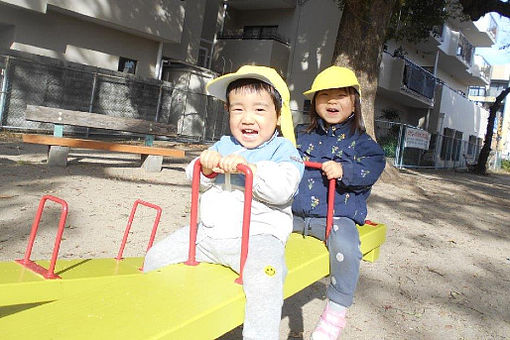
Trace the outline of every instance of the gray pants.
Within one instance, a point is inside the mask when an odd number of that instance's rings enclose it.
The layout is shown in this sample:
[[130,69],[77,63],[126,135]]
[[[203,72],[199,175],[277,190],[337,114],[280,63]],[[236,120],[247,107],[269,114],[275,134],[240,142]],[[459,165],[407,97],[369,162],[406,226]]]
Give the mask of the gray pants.
[[[243,287],[246,297],[245,316],[243,334],[243,339],[262,339],[267,340],[279,338],[279,330],[283,300],[283,283],[287,272],[284,256],[284,244],[278,239],[271,235],[264,234],[250,236],[247,260],[244,267],[243,280]],[[146,255],[144,265],[144,273],[171,264],[186,262],[188,255],[189,233],[189,227],[185,227],[178,230],[153,246]],[[227,266],[239,273],[241,238],[223,239],[214,239],[203,234],[200,227],[197,237],[196,260],[200,262],[215,263]]]
[[[359,276],[359,269],[362,256],[360,248],[360,244],[359,233],[353,220],[345,217],[334,217],[333,224],[327,243],[330,260],[330,284],[327,290],[327,295],[328,299],[345,307],[349,307],[352,303]],[[305,235],[309,235],[324,241],[325,236],[326,218],[303,218],[298,216],[294,216],[294,231]]]

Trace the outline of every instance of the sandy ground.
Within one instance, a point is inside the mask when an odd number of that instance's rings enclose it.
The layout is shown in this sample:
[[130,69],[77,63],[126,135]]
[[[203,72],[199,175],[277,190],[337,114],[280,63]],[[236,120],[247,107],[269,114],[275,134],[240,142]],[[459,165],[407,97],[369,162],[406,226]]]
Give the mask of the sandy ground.
[[[374,263],[362,263],[361,274],[354,305],[349,309],[347,326],[342,339],[510,339],[510,174],[493,174],[485,177],[450,171],[408,171],[386,174],[375,186],[369,202],[369,219],[388,224],[388,234],[379,259]],[[132,155],[73,150],[68,168],[49,168],[46,164],[46,147],[21,143],[16,135],[4,135],[0,139],[0,260],[7,261],[23,257],[30,230],[40,198],[47,193],[65,199],[69,204],[70,210],[60,254],[64,258],[115,257],[134,201],[140,199],[162,206],[163,213],[157,240],[188,221],[190,188],[183,171],[188,159],[166,160],[161,173],[146,173],[138,167],[137,157]],[[284,305],[281,326],[281,339],[307,339],[323,307],[327,280],[323,279],[287,300]],[[34,259],[50,258],[59,214],[58,206],[48,203],[32,255]],[[142,208],[137,212],[125,256],[143,256],[155,214],[153,210]],[[178,145],[188,151],[190,158],[204,146]],[[240,329],[235,329],[221,339],[240,339]]]

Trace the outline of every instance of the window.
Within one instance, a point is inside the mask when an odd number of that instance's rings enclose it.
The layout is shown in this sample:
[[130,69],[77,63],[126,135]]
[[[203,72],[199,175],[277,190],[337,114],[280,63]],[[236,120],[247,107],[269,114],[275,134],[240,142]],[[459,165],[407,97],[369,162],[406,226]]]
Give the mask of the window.
[[451,160],[452,149],[453,147],[453,143],[454,129],[444,128],[443,132],[440,157],[443,160]]
[[477,152],[478,145],[477,144],[477,137],[472,135],[470,135],[468,141],[468,147],[467,154],[471,156],[474,156]]
[[484,97],[486,94],[486,88],[483,86],[470,86],[469,89],[469,96],[480,96]]
[[492,96],[496,97],[507,87],[508,83],[509,82],[502,83],[504,82],[491,82],[490,89],[489,94],[490,92],[490,96]]
[[245,26],[243,30],[243,39],[273,39],[277,36],[277,32],[278,26]]
[[118,71],[122,72],[127,73],[135,74],[137,63],[137,61],[132,59],[121,57],[119,57],[119,60]]
[[455,161],[459,161],[460,157],[461,150],[462,140],[463,133],[459,131],[455,131],[453,143],[452,152],[452,157],[451,159]]

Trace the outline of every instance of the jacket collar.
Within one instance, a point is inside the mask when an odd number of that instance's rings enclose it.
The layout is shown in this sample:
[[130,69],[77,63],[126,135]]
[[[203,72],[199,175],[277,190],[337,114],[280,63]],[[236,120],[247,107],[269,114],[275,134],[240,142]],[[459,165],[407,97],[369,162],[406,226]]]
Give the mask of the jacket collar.
[[318,120],[318,129],[322,130],[326,135],[330,136],[335,135],[333,136],[337,136],[341,134],[345,134],[350,135],[350,131],[354,118],[354,114],[351,114],[345,121],[340,123],[328,126],[327,125],[327,124],[323,119],[319,117]]

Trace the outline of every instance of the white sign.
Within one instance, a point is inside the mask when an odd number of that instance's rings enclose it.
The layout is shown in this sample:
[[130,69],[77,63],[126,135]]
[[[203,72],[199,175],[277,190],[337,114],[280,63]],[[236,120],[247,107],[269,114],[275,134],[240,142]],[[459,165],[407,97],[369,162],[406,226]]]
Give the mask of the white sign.
[[428,150],[431,136],[430,133],[424,130],[407,127],[405,134],[404,147],[416,148],[426,150]]

